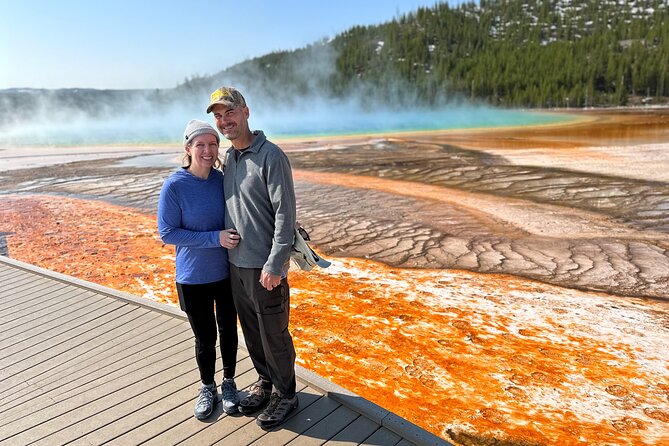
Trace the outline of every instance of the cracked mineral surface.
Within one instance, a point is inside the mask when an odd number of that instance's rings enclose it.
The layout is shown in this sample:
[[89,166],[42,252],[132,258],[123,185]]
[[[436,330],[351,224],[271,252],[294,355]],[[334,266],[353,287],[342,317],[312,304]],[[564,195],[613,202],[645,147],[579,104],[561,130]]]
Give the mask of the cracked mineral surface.
[[[334,262],[332,268],[305,273],[292,271],[292,328],[300,364],[457,444],[668,444],[669,435],[669,223],[669,110],[581,112],[577,122],[560,126],[347,137],[281,142],[293,165],[299,217],[319,251]],[[71,149],[66,151],[11,149],[0,151],[0,248],[11,257],[160,301],[174,303],[173,249],[159,242],[154,224],[157,196],[164,178],[178,166],[180,149]]]

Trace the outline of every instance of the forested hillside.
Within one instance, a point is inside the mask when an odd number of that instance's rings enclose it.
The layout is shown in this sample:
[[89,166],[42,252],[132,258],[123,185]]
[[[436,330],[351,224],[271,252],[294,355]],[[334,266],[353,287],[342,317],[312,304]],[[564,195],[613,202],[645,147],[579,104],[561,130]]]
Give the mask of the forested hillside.
[[16,89],[0,91],[0,125],[23,121],[41,111],[75,112],[90,116],[122,114],[131,109],[199,102],[220,85],[236,85],[244,89],[252,89],[255,97],[283,104],[299,101],[306,96],[344,101],[353,99],[359,103],[436,106],[455,100],[475,101],[499,106],[547,108],[669,104],[669,22],[667,0],[482,0],[453,7],[445,3],[416,11],[380,25],[354,27],[334,37],[297,50],[275,52],[237,64],[211,76],[193,76],[173,89],[128,91],[79,89],[47,90]]
[[[415,100],[425,104],[434,104],[446,98],[461,97],[507,106],[552,107],[612,106],[645,103],[665,103],[669,92],[669,24],[666,0],[533,0],[484,0],[452,8],[446,3],[419,10],[381,25],[355,27],[326,42],[321,42],[297,51],[273,53],[235,66],[213,77],[218,81],[250,75],[258,86],[267,85],[269,94],[281,94],[273,86],[279,84],[292,93],[324,92],[333,97],[345,96],[350,91],[366,92],[392,100]],[[307,63],[313,57],[318,57],[319,64]],[[208,83],[210,78],[193,80]]]

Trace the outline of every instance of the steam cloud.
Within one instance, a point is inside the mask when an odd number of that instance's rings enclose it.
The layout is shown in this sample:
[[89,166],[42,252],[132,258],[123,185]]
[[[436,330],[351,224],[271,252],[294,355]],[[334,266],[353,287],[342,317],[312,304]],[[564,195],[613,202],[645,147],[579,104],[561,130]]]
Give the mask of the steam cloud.
[[166,144],[179,144],[185,123],[194,118],[212,122],[212,118],[205,113],[209,92],[221,85],[237,86],[246,97],[251,113],[250,124],[253,129],[263,129],[269,137],[295,136],[482,127],[529,124],[552,119],[533,113],[497,109],[447,97],[445,92],[439,99],[440,106],[429,108],[416,104],[411,85],[398,81],[378,99],[373,85],[358,84],[346,92],[345,98],[334,98],[324,93],[323,80],[334,74],[335,52],[325,43],[307,48],[291,57],[289,66],[280,66],[292,82],[276,82],[268,74],[269,65],[259,66],[252,61],[231,68],[209,78],[198,78],[171,90],[108,91],[104,90],[62,90],[0,91],[0,146],[9,147],[37,145]]

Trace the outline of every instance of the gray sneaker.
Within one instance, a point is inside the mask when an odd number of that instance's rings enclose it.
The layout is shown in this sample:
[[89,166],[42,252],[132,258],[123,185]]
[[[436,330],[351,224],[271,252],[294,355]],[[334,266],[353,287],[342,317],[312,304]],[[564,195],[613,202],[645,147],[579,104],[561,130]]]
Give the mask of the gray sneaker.
[[217,388],[215,383],[208,385],[202,385],[194,410],[194,416],[199,420],[205,419],[211,415],[217,398]]
[[229,414],[236,413],[238,410],[239,401],[240,402],[236,385],[234,379],[224,379],[224,380],[221,386],[222,400],[222,407],[225,413]]
[[275,392],[270,395],[269,403],[265,409],[256,419],[256,424],[265,429],[270,429],[283,423],[291,412],[298,408],[299,402],[297,395],[295,395],[291,398],[281,397]]

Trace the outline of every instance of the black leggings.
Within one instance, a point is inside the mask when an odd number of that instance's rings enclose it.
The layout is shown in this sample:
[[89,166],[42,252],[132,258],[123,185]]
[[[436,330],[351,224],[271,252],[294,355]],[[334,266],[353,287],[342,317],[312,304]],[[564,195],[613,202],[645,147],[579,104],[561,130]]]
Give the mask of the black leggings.
[[209,384],[214,382],[216,355],[217,326],[220,340],[220,349],[222,358],[224,378],[233,378],[235,374],[238,344],[237,325],[237,315],[230,288],[230,278],[221,281],[207,284],[176,284],[181,309],[186,312],[195,338],[195,355],[203,384]]

